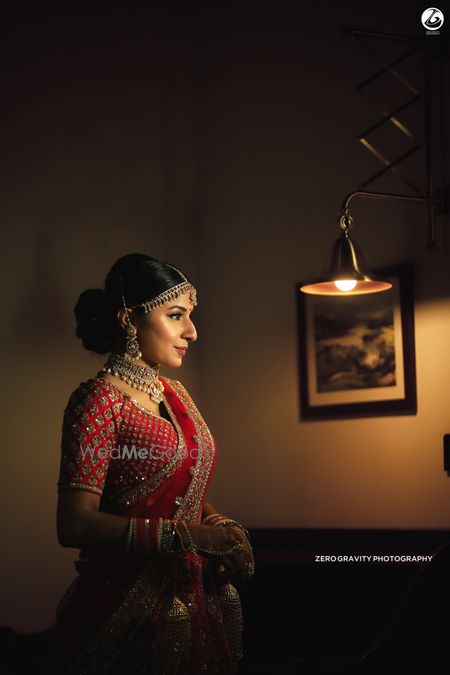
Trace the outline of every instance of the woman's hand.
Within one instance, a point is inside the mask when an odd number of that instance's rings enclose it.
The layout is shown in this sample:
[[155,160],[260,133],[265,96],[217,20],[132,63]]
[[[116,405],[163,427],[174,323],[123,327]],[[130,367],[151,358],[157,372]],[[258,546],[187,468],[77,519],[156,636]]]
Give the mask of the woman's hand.
[[[228,524],[222,526],[202,525],[184,522],[192,538],[192,542],[199,552],[207,556],[217,579],[221,583],[225,583],[231,580],[236,581],[245,580],[254,575],[254,560],[251,546],[244,531],[236,525]],[[183,536],[183,543],[187,543]]]
[[224,526],[216,526],[215,529],[219,529],[232,528],[239,539],[240,545],[237,549],[228,555],[223,557],[217,569],[220,578],[222,577],[227,578],[233,581],[240,581],[248,579],[254,574],[254,561],[252,549],[249,541],[245,533],[240,527],[230,525]]
[[203,525],[184,521],[179,523],[177,529],[183,541],[183,545],[187,550],[193,543],[197,551],[208,557],[211,565],[215,571],[219,582],[224,583],[231,580],[237,581],[249,579],[254,573],[254,560],[251,546],[245,533],[237,526],[230,524],[221,526]]
[[177,530],[183,542],[184,548],[189,549],[192,543],[199,552],[217,557],[230,555],[241,546],[241,538],[235,528],[227,527],[213,527],[185,521],[178,521]]

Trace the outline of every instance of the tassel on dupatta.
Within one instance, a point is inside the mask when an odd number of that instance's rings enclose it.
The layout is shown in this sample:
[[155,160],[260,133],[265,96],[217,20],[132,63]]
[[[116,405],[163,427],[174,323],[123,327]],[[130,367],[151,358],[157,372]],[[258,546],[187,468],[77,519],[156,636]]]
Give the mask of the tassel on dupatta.
[[178,672],[180,664],[184,656],[188,653],[191,641],[191,621],[187,607],[178,597],[174,597],[160,615],[152,666],[151,675],[174,675]]
[[240,597],[236,588],[230,582],[218,588],[217,598],[222,611],[225,630],[228,637],[230,650],[236,665],[243,655],[243,643],[242,639],[243,627],[243,618]]

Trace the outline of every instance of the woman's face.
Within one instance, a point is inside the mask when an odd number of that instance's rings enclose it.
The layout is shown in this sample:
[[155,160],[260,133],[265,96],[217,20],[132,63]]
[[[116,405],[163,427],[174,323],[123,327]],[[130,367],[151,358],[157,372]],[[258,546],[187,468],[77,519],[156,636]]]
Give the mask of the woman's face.
[[136,315],[137,337],[142,355],[141,361],[149,365],[159,364],[171,367],[177,367],[181,365],[189,343],[197,339],[197,333],[194,325],[190,317],[193,308],[190,298],[189,293],[185,293],[144,315]]

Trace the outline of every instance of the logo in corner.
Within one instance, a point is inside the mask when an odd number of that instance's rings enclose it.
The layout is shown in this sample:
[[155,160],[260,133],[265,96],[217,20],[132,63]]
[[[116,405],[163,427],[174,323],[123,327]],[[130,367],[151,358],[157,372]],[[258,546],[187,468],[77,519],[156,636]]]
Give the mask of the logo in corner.
[[427,31],[427,34],[439,34],[434,32],[439,30],[442,26],[444,22],[444,14],[440,9],[433,7],[425,9],[421,16],[421,20],[422,24]]

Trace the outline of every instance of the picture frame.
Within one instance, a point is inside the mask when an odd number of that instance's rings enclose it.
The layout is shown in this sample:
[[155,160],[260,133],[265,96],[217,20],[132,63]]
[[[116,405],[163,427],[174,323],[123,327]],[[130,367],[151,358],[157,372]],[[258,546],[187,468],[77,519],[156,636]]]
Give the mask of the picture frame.
[[376,276],[391,280],[392,289],[378,293],[342,297],[305,294],[298,290],[303,282],[296,283],[298,330],[300,401],[300,415],[303,420],[348,418],[395,415],[416,415],[417,408],[414,321],[414,270],[410,262],[373,270]]

